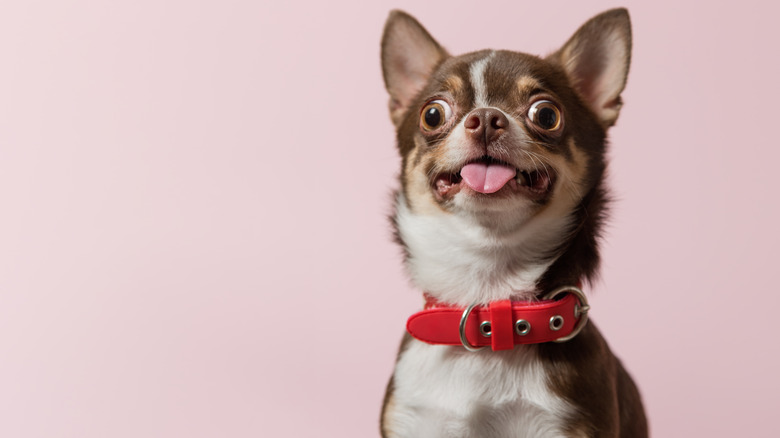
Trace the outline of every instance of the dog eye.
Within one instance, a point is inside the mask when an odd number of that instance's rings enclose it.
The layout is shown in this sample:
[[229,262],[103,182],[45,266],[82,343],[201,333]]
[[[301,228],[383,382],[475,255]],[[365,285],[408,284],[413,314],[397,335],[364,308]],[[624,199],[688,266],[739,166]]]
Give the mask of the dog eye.
[[444,125],[447,120],[451,117],[452,113],[451,109],[448,103],[442,100],[434,100],[425,105],[421,113],[420,120],[422,128],[426,131],[433,131]]
[[541,100],[534,103],[530,108],[527,115],[532,122],[541,128],[548,131],[557,131],[561,126],[561,113],[557,106],[550,101],[545,100]]

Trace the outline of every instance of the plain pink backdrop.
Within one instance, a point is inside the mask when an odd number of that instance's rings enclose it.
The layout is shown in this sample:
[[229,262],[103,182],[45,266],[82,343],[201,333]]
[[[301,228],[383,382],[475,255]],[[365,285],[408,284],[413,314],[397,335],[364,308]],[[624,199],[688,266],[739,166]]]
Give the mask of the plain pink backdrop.
[[162,437],[375,436],[383,392],[407,316],[420,306],[420,293],[407,283],[386,217],[398,167],[379,64],[379,39],[388,10],[402,7],[415,15],[454,54],[493,46],[542,54],[557,49],[584,20],[609,7],[628,5],[634,26],[634,53],[622,116],[612,132],[611,182],[617,198],[604,247],[603,280],[593,289],[594,319],[642,388],[654,437],[780,437],[776,412],[780,402],[777,273],[780,213],[777,190],[779,77],[777,7],[765,2],[700,3],[691,1],[567,2],[356,2],[158,1],[121,2],[41,0],[0,5],[0,437]]

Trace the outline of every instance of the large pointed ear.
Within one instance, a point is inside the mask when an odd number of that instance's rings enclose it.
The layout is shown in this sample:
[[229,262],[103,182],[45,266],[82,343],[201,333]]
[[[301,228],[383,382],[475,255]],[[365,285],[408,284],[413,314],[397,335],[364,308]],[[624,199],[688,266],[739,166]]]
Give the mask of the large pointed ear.
[[613,125],[617,119],[622,103],[620,95],[625,86],[631,57],[631,26],[627,10],[621,8],[607,11],[592,18],[581,27],[560,50],[551,55],[550,59],[555,59],[562,64],[574,86],[599,119],[602,125],[607,128]]
[[423,89],[435,67],[448,56],[447,52],[438,44],[416,19],[402,11],[395,10],[390,13],[385,26],[382,42],[382,65],[385,83],[390,96],[389,106],[391,118],[396,125],[400,123],[402,115],[411,103],[413,98]]

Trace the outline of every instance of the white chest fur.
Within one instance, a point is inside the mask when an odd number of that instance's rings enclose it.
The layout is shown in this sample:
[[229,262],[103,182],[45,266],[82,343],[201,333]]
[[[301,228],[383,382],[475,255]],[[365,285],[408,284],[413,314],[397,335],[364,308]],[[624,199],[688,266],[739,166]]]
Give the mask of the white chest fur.
[[534,346],[519,346],[510,351],[493,352],[488,349],[477,352],[469,352],[459,347],[431,345],[412,340],[398,361],[394,378],[393,406],[386,419],[394,437],[449,437],[513,438],[524,437],[547,438],[563,436],[562,425],[573,409],[567,402],[554,394],[547,386],[546,373],[539,360]]
[[[554,260],[553,250],[557,248],[571,225],[570,215],[561,213],[555,204],[544,212],[527,221],[522,227],[499,234],[477,224],[476,220],[466,215],[462,216],[442,213],[437,215],[415,214],[409,209],[403,196],[399,194],[396,206],[396,220],[401,237],[408,249],[407,267],[414,283],[421,289],[443,302],[465,306],[475,302],[484,303],[504,299],[529,299],[533,297],[536,282]],[[496,221],[511,222],[497,216]]]

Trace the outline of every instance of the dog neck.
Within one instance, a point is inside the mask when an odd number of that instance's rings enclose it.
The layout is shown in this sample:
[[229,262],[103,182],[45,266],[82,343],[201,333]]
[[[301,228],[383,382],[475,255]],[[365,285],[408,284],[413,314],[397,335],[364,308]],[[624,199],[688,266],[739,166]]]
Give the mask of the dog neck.
[[397,195],[395,222],[398,238],[406,251],[406,266],[414,284],[437,300],[455,305],[482,304],[502,300],[533,300],[547,292],[539,288],[540,281],[553,264],[560,258],[565,236],[569,236],[573,221],[570,215],[562,215],[554,211],[544,212],[516,229],[499,231],[483,226],[476,219],[444,213],[438,214],[418,214],[412,210],[403,195]]

